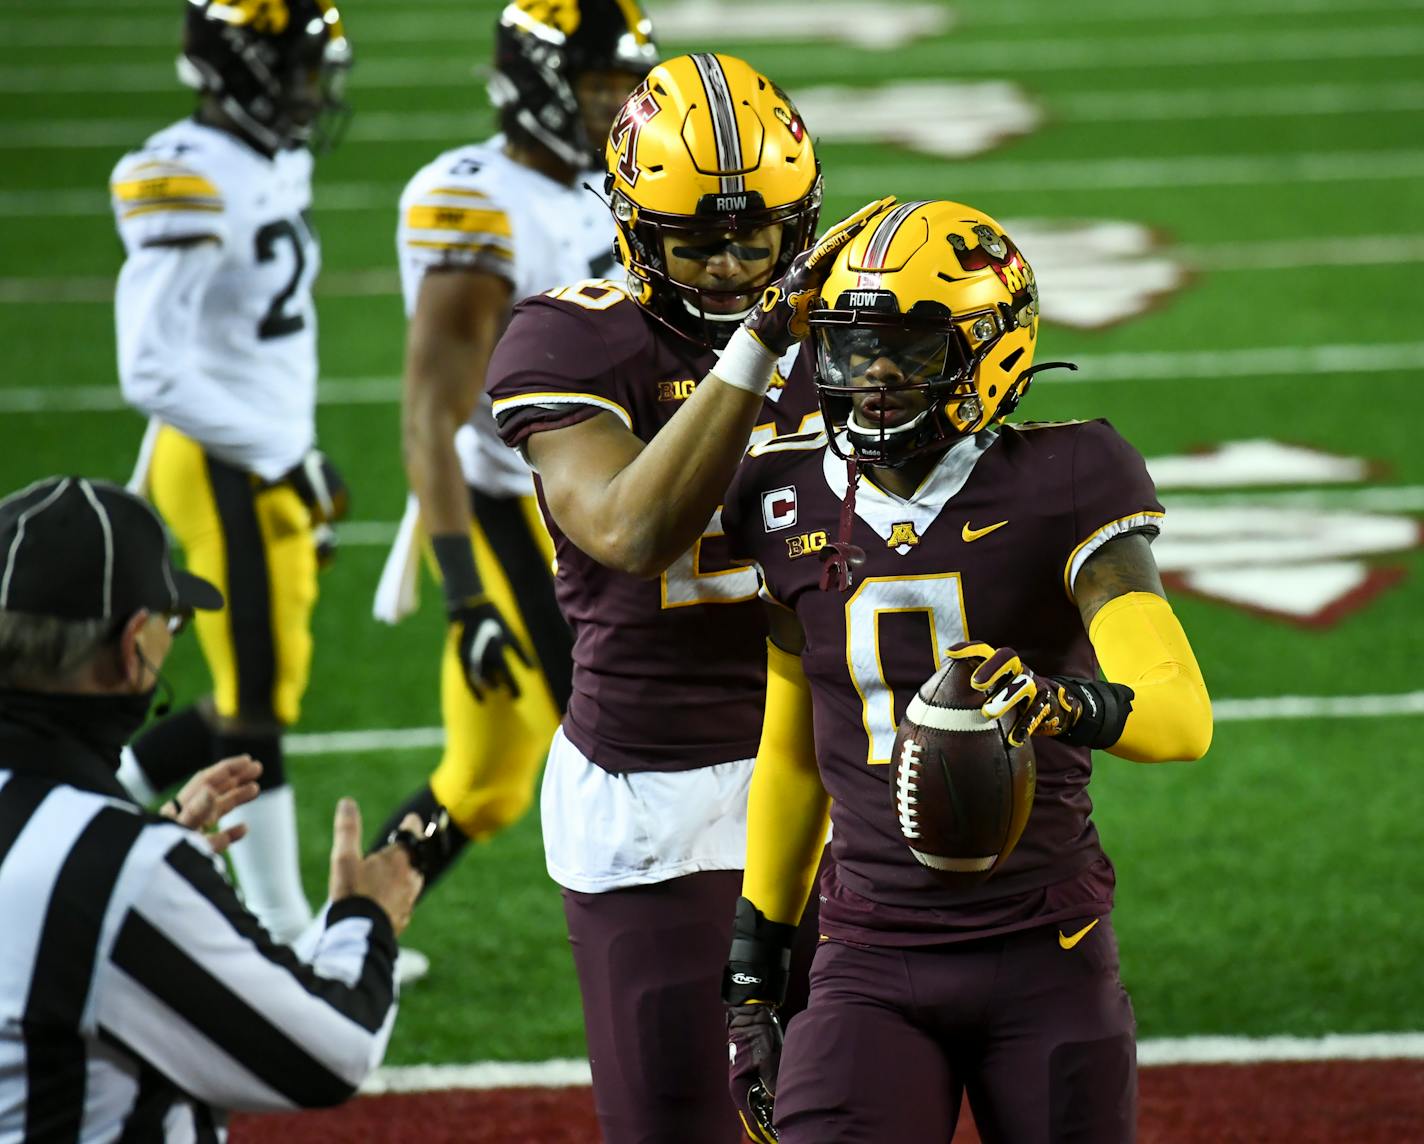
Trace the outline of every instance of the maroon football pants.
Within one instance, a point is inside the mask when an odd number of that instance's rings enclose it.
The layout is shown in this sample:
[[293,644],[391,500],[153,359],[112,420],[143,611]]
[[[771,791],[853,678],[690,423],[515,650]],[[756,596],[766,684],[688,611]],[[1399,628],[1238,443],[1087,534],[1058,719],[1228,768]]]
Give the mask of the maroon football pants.
[[962,1098],[967,1093],[984,1144],[1128,1144],[1135,1139],[1136,1105],[1135,1019],[1118,971],[1117,947],[1109,919],[1101,919],[1067,949],[1059,933],[1070,939],[1092,919],[955,945],[913,948],[869,947],[823,942],[812,968],[809,1007],[788,1030],[776,1097],[776,1124],[783,1144],[946,1144],[953,1136]]
[[[730,945],[735,905],[742,884],[742,871],[704,872],[655,884],[592,894],[563,889],[564,909],[581,991],[596,1111],[606,1144],[736,1144],[744,1138],[728,1093],[725,1007],[720,998],[721,973]],[[806,973],[816,944],[816,899],[814,893],[798,935],[784,1016],[787,1020],[804,1006]]]

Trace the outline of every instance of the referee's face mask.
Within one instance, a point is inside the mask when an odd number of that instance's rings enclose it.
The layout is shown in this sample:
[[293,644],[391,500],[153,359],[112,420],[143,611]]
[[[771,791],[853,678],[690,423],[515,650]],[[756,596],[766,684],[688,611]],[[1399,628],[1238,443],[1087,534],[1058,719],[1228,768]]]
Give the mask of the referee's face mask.
[[159,671],[171,640],[195,609],[214,610],[223,607],[223,596],[212,583],[174,567],[165,530],[153,509],[144,501],[114,484],[72,476],[41,481],[0,501],[0,609],[73,621],[110,621],[119,658],[113,687],[92,705],[107,708],[114,723],[130,724],[135,731],[145,718],[160,678]]

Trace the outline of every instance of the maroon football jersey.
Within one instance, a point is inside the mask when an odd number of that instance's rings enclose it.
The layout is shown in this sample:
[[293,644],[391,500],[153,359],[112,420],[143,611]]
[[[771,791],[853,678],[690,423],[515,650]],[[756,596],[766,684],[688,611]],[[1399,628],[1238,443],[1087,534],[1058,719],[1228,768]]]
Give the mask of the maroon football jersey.
[[[557,550],[557,601],[575,633],[573,691],[563,723],[566,735],[586,757],[610,772],[689,769],[753,756],[758,743],[765,687],[764,619],[755,570],[729,560],[718,514],[692,549],[657,579],[642,579],[602,566],[575,546],[550,516],[536,477],[541,506]],[[648,442],[678,410],[717,358],[651,319],[613,282],[587,282],[520,301],[490,363],[488,379],[501,436],[516,448],[533,433],[564,427],[607,411]],[[814,389],[802,355],[788,355],[769,394],[755,440],[800,430],[818,416]]]
[[1090,818],[1090,750],[1036,737],[1037,789],[1025,833],[1007,862],[974,891],[951,890],[916,861],[899,834],[886,778],[896,727],[911,697],[942,662],[944,649],[964,638],[1014,648],[1035,673],[1095,677],[1097,660],[1068,587],[1082,562],[1110,538],[1133,531],[1155,535],[1163,512],[1141,457],[1106,421],[1009,426],[956,443],[908,502],[886,493],[861,475],[851,538],[867,554],[849,591],[821,591],[821,548],[837,538],[848,467],[815,435],[755,447],[730,488],[722,519],[733,554],[757,561],[770,596],[797,614],[808,637],[803,662],[812,691],[817,755],[824,785],[832,797],[834,867],[823,881],[822,930],[852,940],[913,943],[958,940],[1110,909],[1114,877]]

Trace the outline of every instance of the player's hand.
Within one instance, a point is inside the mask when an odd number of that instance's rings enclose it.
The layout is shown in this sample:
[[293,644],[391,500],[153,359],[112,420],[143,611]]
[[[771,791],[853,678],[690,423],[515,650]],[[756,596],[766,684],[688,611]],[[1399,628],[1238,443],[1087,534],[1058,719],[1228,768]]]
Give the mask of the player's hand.
[[809,249],[797,255],[782,278],[766,288],[760,300],[745,320],[744,325],[760,343],[779,357],[795,343],[807,337],[810,329],[808,319],[839,250],[854,238],[874,215],[895,203],[895,197],[891,196],[865,206],[833,227]]
[[[410,852],[404,845],[394,843],[363,857],[361,850],[361,820],[359,808],[352,798],[339,799],[336,810],[330,863],[329,897],[334,902],[353,896],[366,897],[376,902],[387,914],[398,937],[409,921],[424,880],[412,864]],[[398,829],[417,832],[423,828],[420,817],[412,813],[402,820]]]
[[1030,735],[1056,736],[1072,728],[1082,712],[1081,701],[1053,680],[1035,675],[1011,648],[993,648],[983,642],[960,642],[949,648],[947,654],[952,660],[978,661],[970,677],[970,685],[987,696],[980,712],[987,718],[997,720],[1007,712],[1017,709],[1018,714],[1008,734],[1008,740],[1011,746],[1022,746]]
[[448,615],[451,625],[457,629],[458,653],[468,687],[477,702],[483,702],[487,691],[507,686],[510,696],[517,699],[521,693],[508,657],[515,656],[527,667],[532,666],[529,658],[497,607],[486,596],[478,596],[450,608]]
[[193,775],[172,799],[159,810],[161,814],[192,830],[204,832],[207,842],[214,853],[222,853],[248,833],[246,824],[236,824],[225,830],[217,830],[218,822],[232,810],[255,799],[259,792],[258,781],[263,769],[261,763],[244,754],[222,760]]
[[751,1139],[762,1144],[780,1139],[773,1125],[774,1100],[783,1040],[781,1027],[775,1006],[761,1003],[728,1005],[727,1018],[729,1061],[729,1089],[745,1130]]
[[312,448],[301,462],[288,473],[286,478],[310,513],[319,568],[326,568],[334,561],[337,550],[337,536],[333,525],[347,517],[350,506],[349,490],[343,477],[326,455],[318,449]]

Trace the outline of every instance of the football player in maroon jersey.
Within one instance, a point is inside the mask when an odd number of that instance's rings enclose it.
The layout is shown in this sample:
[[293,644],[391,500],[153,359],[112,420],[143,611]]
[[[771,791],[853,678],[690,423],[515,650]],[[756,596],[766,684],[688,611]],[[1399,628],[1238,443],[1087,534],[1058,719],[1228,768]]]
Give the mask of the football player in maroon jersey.
[[[1190,645],[1165,598],[1149,545],[1164,515],[1140,455],[1105,421],[1004,424],[1031,381],[1040,315],[1032,268],[996,221],[957,202],[913,202],[882,211],[838,255],[811,318],[826,431],[755,446],[729,489],[721,520],[732,554],[758,562],[772,612],[766,720],[749,801],[747,867],[724,984],[729,1010],[732,1091],[759,1139],[793,1142],[949,1140],[966,1092],[985,1141],[1116,1143],[1135,1137],[1135,1018],[1121,982],[1110,914],[1115,876],[1093,826],[1087,787],[1094,747],[1139,762],[1198,759],[1211,741],[1211,705]],[[884,771],[906,703],[947,656],[971,661],[987,715],[1017,714],[1013,736],[1036,735],[1037,791],[1024,836],[1000,870],[971,891],[947,886],[914,858],[899,833]],[[812,968],[810,1001],[781,1046],[775,1015],[793,925],[805,902],[829,811],[832,859],[820,883],[820,945]]]
[[716,510],[749,438],[798,431],[820,420],[808,369],[796,354],[807,314],[833,255],[873,211],[866,210],[812,245],[822,185],[811,143],[794,105],[774,84],[734,57],[699,53],[657,65],[629,99],[609,136],[607,182],[627,283],[589,279],[520,302],[491,360],[488,376],[501,436],[530,460],[557,555],[556,597],[574,632],[572,695],[546,764],[541,801],[547,867],[561,888],[582,994],[597,1111],[605,1140],[732,1144],[741,1131],[719,1077],[726,1039],[717,986],[745,849],[745,801],[764,699],[763,620],[755,571],[726,559]]

